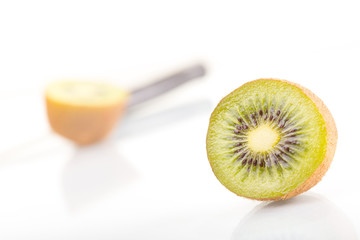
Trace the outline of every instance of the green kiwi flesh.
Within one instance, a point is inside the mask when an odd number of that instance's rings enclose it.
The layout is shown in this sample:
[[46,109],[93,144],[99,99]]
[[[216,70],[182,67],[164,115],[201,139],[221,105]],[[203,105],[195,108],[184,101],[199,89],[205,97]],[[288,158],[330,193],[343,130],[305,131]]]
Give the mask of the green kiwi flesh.
[[327,147],[327,131],[325,121],[317,106],[300,88],[288,82],[271,79],[259,79],[245,84],[222,99],[211,115],[207,137],[207,152],[209,161],[213,171],[220,182],[231,191],[241,196],[256,199],[276,199],[293,191],[310,178],[325,158]]

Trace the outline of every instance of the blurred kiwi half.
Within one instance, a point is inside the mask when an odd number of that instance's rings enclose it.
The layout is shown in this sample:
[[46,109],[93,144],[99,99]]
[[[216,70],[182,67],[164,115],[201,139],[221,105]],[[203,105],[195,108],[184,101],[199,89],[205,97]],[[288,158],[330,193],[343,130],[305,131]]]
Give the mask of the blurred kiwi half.
[[125,109],[129,93],[127,91],[107,83],[84,81],[63,80],[51,83],[46,89],[45,93],[47,113],[50,124],[53,130],[64,137],[80,145],[85,145],[97,142],[105,138],[110,132],[116,124]]

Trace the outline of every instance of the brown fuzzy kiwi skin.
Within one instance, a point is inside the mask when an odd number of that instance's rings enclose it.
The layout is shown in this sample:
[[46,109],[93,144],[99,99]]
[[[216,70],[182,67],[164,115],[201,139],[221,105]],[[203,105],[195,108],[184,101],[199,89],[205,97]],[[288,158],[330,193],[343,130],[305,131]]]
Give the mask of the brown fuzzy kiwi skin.
[[280,81],[294,86],[300,89],[306,96],[311,99],[318,109],[324,120],[327,133],[327,138],[326,136],[327,143],[327,147],[324,160],[322,162],[310,177],[306,181],[290,192],[284,195],[278,197],[272,198],[253,198],[242,196],[243,197],[250,199],[262,201],[270,201],[285,200],[293,197],[307,191],[317,184],[320,181],[327,171],[334,157],[336,148],[338,135],[336,125],[334,119],[329,110],[326,106],[321,99],[308,89],[296,83],[285,80],[269,78],[263,78],[248,82],[238,88],[255,81],[264,80]]

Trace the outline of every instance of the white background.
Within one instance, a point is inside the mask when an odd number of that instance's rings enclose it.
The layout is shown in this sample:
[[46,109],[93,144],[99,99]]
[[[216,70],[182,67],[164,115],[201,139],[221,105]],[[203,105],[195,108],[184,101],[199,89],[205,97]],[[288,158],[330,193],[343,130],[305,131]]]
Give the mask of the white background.
[[[360,41],[360,6],[358,1],[111,1],[3,1],[0,7],[0,239],[357,239],[360,233],[360,208],[358,203],[360,175],[360,159],[358,155],[360,130],[357,125],[359,119]],[[333,114],[338,127],[339,137],[337,150],[332,166],[321,182],[307,193],[291,201],[267,204],[241,198],[228,191],[216,180],[207,161],[205,143],[208,119],[212,110],[221,98],[235,88],[246,82],[261,77],[281,78],[296,82],[310,89],[323,99]],[[90,147],[80,148],[52,133],[47,122],[42,92],[47,83],[61,78],[92,79],[111,82],[130,89],[194,62],[205,62],[209,71],[206,78],[191,83],[146,104],[126,116],[118,130],[105,142]]]

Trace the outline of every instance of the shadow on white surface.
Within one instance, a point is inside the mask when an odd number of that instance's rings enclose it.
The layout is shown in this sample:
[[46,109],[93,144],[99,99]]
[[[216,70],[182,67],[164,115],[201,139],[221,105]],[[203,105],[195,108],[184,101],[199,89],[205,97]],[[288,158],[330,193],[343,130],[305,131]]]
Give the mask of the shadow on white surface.
[[63,172],[62,181],[65,199],[68,205],[70,211],[75,211],[106,196],[118,188],[130,183],[136,178],[136,172],[134,168],[120,156],[112,142],[106,141],[101,143],[89,146],[79,147],[70,161],[66,165]]
[[241,221],[233,233],[232,240],[244,239],[251,240],[289,240],[349,240],[358,239],[356,232],[350,220],[335,206],[323,197],[317,195],[305,194],[289,200],[261,204],[246,216]]

